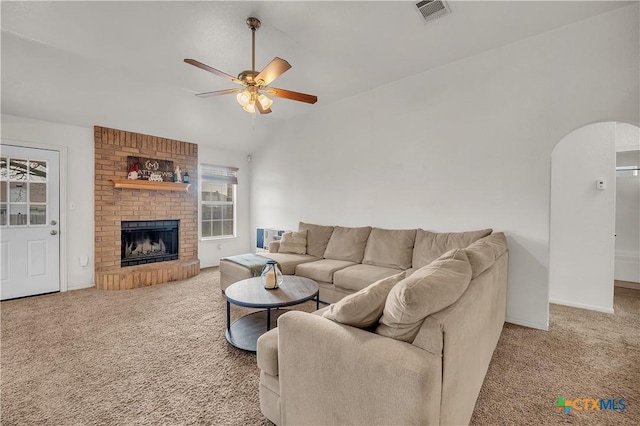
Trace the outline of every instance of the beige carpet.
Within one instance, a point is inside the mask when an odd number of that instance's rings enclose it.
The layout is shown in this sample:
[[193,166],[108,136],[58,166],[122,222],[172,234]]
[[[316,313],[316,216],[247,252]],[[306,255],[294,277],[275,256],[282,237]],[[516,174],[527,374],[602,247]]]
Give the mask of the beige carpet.
[[[1,419],[3,425],[43,424],[48,425],[93,424],[270,424],[261,415],[258,402],[258,374],[254,355],[230,347],[224,338],[225,304],[218,287],[219,273],[215,269],[205,271],[193,279],[134,290],[114,292],[89,289],[4,302],[0,305],[2,322],[1,361]],[[551,332],[545,332],[506,324],[472,419],[472,424],[640,424],[640,299],[616,295],[616,316],[556,306],[551,307]],[[627,398],[628,409],[624,412],[571,412],[565,416],[552,407],[559,395],[567,398]],[[303,308],[310,310],[314,305],[308,302]]]

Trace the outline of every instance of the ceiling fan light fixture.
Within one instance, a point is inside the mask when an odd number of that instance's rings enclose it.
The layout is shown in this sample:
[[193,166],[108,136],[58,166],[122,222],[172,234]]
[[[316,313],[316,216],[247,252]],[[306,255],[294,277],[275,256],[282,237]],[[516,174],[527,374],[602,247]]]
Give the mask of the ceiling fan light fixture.
[[273,102],[274,101],[263,94],[260,94],[258,97],[258,102],[260,102],[262,106],[263,109],[265,110],[269,109]]
[[242,106],[244,107],[251,103],[251,94],[248,90],[244,90],[239,93],[238,94],[236,98],[238,103]]
[[249,103],[241,108],[243,109],[243,110],[249,113],[255,113],[256,109],[254,104],[253,103]]
[[255,33],[261,24],[257,18],[249,17],[246,22],[252,33],[252,48],[251,53],[252,65],[251,70],[244,70],[236,77],[206,65],[193,59],[184,59],[184,62],[241,85],[244,88],[219,90],[195,94],[199,97],[208,97],[236,93],[236,99],[245,112],[254,113],[258,110],[261,114],[268,114],[272,112],[270,107],[274,101],[260,91],[266,91],[271,96],[312,104],[317,103],[317,96],[281,89],[270,87],[271,83],[292,66],[282,58],[276,57],[259,72],[255,70]]

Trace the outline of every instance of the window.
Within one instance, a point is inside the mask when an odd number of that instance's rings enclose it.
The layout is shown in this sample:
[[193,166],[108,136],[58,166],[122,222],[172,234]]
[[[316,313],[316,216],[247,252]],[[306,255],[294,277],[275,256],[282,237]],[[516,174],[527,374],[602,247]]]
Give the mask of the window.
[[201,238],[210,238],[234,237],[236,226],[236,204],[237,168],[201,164],[201,181]]
[[0,157],[0,226],[22,226],[47,225],[47,208],[48,162],[44,161],[24,158],[24,159]]

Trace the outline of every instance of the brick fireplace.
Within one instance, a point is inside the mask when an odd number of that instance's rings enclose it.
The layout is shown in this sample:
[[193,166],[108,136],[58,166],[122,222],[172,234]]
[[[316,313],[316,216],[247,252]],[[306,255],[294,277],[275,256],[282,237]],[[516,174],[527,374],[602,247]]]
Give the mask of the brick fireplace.
[[[197,211],[197,164],[198,148],[195,144],[96,126],[94,130],[95,158],[95,280],[97,289],[112,290],[129,289],[189,278],[199,273]],[[185,191],[171,187],[172,183],[167,183],[170,189],[151,187],[139,189],[116,187],[112,179],[126,179],[128,171],[127,156],[140,157],[172,161],[191,177],[191,186]],[[154,238],[149,231],[154,222],[164,234]],[[168,231],[170,225],[175,227],[176,241],[171,240]],[[166,253],[172,250],[177,253],[170,255]]]

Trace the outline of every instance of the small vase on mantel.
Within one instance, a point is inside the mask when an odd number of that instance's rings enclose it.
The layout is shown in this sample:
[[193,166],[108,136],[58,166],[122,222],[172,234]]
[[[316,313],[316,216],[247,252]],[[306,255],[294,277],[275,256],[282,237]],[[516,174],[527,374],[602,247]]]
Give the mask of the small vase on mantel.
[[265,289],[270,290],[276,289],[282,284],[283,280],[283,276],[278,267],[277,262],[273,260],[269,260],[263,268],[261,275],[261,282]]

